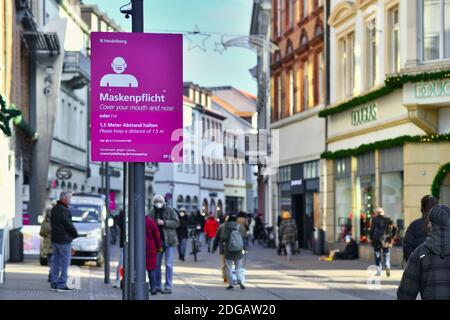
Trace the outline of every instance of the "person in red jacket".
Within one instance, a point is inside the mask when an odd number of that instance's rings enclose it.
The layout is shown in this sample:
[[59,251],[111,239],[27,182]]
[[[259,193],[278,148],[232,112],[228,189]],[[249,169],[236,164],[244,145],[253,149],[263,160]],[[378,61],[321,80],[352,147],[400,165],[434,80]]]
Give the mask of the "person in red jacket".
[[160,237],[160,233],[155,221],[147,215],[146,218],[146,268],[150,282],[150,287],[151,295],[156,295],[156,280],[157,258],[157,253],[162,251],[162,242]]
[[213,213],[210,213],[210,214],[205,224],[204,230],[206,237],[206,244],[208,249],[208,253],[212,252],[211,251],[211,246],[212,240],[216,235],[217,231],[219,227],[219,224]]

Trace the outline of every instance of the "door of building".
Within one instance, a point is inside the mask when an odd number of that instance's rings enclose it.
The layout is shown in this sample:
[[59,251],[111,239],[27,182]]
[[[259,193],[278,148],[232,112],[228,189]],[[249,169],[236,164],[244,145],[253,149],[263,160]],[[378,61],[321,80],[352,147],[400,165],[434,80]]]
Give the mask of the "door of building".
[[301,248],[305,248],[306,244],[305,234],[304,230],[305,222],[304,199],[304,196],[301,194],[297,194],[292,196],[292,214],[297,224],[298,235],[298,239],[299,247]]

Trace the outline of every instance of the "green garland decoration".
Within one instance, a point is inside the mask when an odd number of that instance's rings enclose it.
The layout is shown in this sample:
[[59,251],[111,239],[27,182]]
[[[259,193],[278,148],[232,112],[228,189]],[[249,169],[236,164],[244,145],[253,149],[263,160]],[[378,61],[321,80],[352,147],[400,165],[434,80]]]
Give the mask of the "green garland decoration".
[[332,108],[323,110],[319,113],[319,117],[325,117],[342,112],[367,103],[389,94],[395,90],[403,87],[404,84],[409,83],[425,82],[443,79],[450,79],[450,70],[445,70],[443,71],[438,71],[409,75],[399,75],[388,77],[385,81],[385,86],[378,89],[367,94],[353,98],[352,99]]
[[390,148],[400,146],[406,143],[429,143],[446,142],[450,142],[450,134],[436,134],[434,135],[422,135],[410,136],[406,135],[395,138],[380,141],[368,144],[363,144],[356,148],[340,150],[333,152],[328,151],[321,154],[321,159],[327,159],[332,160],[349,157],[353,157],[358,156],[371,151]]
[[440,189],[443,182],[448,174],[450,174],[450,162],[441,167],[435,177],[432,184],[431,189],[431,194],[437,199],[441,198],[440,197]]
[[20,110],[7,108],[6,103],[2,96],[0,94],[0,129],[6,136],[10,137],[12,134],[10,126],[10,121],[16,117],[20,116],[22,114]]

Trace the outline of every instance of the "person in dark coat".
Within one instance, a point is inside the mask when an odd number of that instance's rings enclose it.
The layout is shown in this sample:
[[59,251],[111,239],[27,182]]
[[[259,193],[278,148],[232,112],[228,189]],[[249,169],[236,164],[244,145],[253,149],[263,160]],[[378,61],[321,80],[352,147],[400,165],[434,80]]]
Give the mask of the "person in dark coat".
[[228,221],[229,215],[225,215],[227,216],[224,216],[224,221],[219,227],[217,231],[216,236],[213,241],[212,253],[215,253],[219,247],[219,253],[221,257],[221,265],[222,277],[224,281],[224,283],[227,283],[228,279],[227,275],[227,271],[225,262],[224,249],[223,244],[220,240],[226,223]]
[[438,203],[434,197],[430,195],[425,195],[421,200],[421,209],[422,217],[412,222],[407,229],[403,242],[403,253],[404,259],[407,263],[409,257],[412,253],[418,246],[424,242],[430,230],[429,225],[429,214],[433,206]]
[[358,259],[359,256],[358,245],[351,235],[347,235],[344,239],[346,244],[344,251],[336,250],[332,250],[328,256],[323,256],[318,259],[324,261],[343,260],[351,260]]
[[123,268],[123,249],[125,241],[125,213],[123,209],[121,209],[115,220],[116,228],[117,226],[120,232],[120,243],[119,241],[120,251],[119,262],[116,271],[116,281],[114,285],[116,288],[120,287],[120,269]]
[[179,242],[178,245],[179,260],[181,261],[185,261],[185,256],[188,237],[188,225],[189,223],[185,208],[181,208],[178,213],[180,224],[178,228],[176,230]]
[[[178,238],[176,230],[179,226],[179,218],[175,210],[167,205],[163,196],[158,194],[153,197],[152,201],[153,207],[149,213],[149,216],[154,219],[158,227],[163,245],[163,252],[158,253],[156,276],[157,286],[157,291],[158,291],[164,294],[172,294],[173,274],[173,262],[176,248],[178,245]],[[164,290],[162,290],[162,276],[161,267],[163,258],[165,258],[165,275],[166,281]]]
[[424,242],[410,255],[397,292],[397,298],[400,300],[415,300],[420,292],[421,300],[450,300],[450,210],[448,206],[439,204],[432,207],[429,217],[431,224],[431,231]]
[[150,289],[151,295],[157,295],[157,276],[156,272],[157,268],[157,262],[158,252],[162,252],[163,246],[161,239],[159,230],[155,220],[146,215],[146,268],[150,282]]
[[390,260],[391,250],[397,231],[397,229],[393,222],[390,218],[386,217],[383,209],[380,207],[375,210],[375,216],[372,220],[369,237],[374,250],[375,265],[377,266],[377,276],[381,275],[382,266],[381,259],[381,253],[383,253],[383,257],[385,269],[387,277],[390,277],[390,267],[391,269]]
[[71,244],[73,240],[78,237],[77,231],[72,222],[72,216],[69,208],[69,204],[71,200],[71,193],[67,192],[61,192],[59,200],[56,205],[52,208],[50,217],[51,231],[51,240],[53,251],[51,262],[51,289],[62,292],[73,291],[73,289],[67,287],[68,271],[71,261]]
[[287,255],[287,260],[291,262],[291,258],[298,236],[297,224],[289,211],[283,211],[281,215],[280,231],[280,235],[281,243],[285,246]]

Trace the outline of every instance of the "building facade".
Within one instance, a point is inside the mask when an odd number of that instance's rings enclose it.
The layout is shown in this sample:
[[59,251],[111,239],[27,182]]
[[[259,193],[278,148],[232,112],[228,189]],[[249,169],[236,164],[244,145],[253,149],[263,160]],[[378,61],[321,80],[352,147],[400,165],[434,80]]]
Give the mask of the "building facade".
[[279,167],[277,176],[272,182],[273,220],[277,218],[284,209],[291,212],[298,225],[298,240],[301,248],[312,249],[313,227],[323,228],[323,217],[320,212],[320,186],[319,179],[320,155],[325,149],[325,121],[317,116],[324,108],[325,73],[324,36],[324,12],[323,1],[303,0],[305,1],[281,0],[273,0],[272,5],[272,40],[280,49],[272,55],[271,66],[271,130],[279,135],[279,143],[271,148],[279,148]]
[[[249,155],[249,163],[257,164],[257,187],[256,185],[257,200],[256,211],[262,215],[264,221],[271,225],[274,221],[273,217],[274,213],[272,209],[272,183],[273,175],[267,172],[271,165],[269,160],[271,155],[270,144],[271,104],[271,90],[270,85],[271,81],[270,76],[271,72],[270,68],[271,56],[271,52],[264,52],[257,57],[257,65],[255,66],[253,74],[257,83],[257,131],[256,135],[252,140],[252,144],[256,144],[256,148],[250,147],[248,151]],[[250,32],[250,36],[263,36],[266,41],[272,41],[272,0],[254,0],[252,14]]]
[[450,160],[449,113],[448,94],[446,90],[450,56],[444,30],[444,12],[447,5],[444,1],[358,0],[354,1],[331,1],[331,15],[328,21],[330,28],[330,81],[331,85],[330,104],[320,116],[327,119],[327,152],[323,154],[322,181],[323,211],[326,215],[327,244],[332,247],[340,243],[345,235],[350,234],[360,243],[361,257],[372,261],[372,249],[367,245],[371,219],[375,208],[381,206],[398,227],[399,232],[394,248],[393,262],[398,264],[402,262],[401,247],[405,230],[412,221],[420,216],[420,198],[427,194],[432,194],[448,204],[450,178],[444,172]]
[[223,127],[224,165],[225,209],[225,213],[237,213],[241,211],[251,213],[255,213],[255,191],[256,183],[255,178],[246,157],[246,143],[250,134],[255,134],[256,120],[256,98],[246,93],[231,87],[209,88],[212,92],[212,110],[224,116]]
[[184,86],[184,92],[183,121],[184,125],[183,140],[183,163],[176,164],[168,163],[159,163],[155,178],[155,192],[165,196],[171,206],[178,209],[184,207],[189,212],[198,210],[206,215],[211,212],[218,216],[224,212],[225,204],[223,173],[223,149],[222,145],[223,126],[222,122],[225,118],[212,109],[211,91],[191,82],[186,82]]
[[188,213],[199,210],[200,188],[200,172],[201,168],[198,160],[200,155],[198,154],[199,150],[196,146],[201,139],[201,116],[200,112],[196,107],[196,103],[184,95],[183,110],[183,163],[176,164],[170,163],[159,163],[155,176],[155,192],[164,196],[170,205],[177,209],[185,208]]

